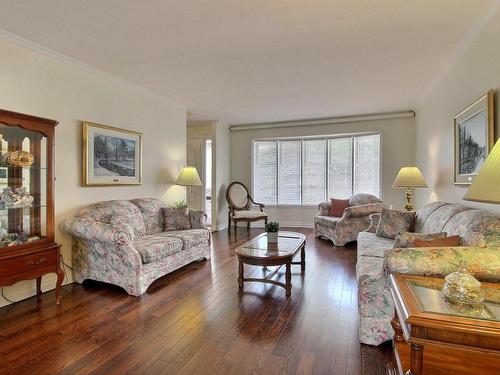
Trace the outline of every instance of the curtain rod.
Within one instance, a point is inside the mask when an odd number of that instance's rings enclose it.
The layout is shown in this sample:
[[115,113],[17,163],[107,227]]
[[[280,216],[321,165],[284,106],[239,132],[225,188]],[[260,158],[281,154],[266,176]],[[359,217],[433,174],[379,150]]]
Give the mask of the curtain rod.
[[386,113],[380,114],[362,115],[338,117],[303,120],[258,123],[253,123],[236,125],[232,125],[228,128],[232,131],[234,131],[274,128],[289,127],[313,125],[325,125],[339,123],[345,123],[363,121],[390,119],[415,117],[415,111],[405,111],[407,112]]

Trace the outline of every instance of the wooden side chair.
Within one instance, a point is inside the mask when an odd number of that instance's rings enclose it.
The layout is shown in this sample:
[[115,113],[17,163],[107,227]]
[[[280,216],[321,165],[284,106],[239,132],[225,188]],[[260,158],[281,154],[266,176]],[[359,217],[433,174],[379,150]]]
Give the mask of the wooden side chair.
[[[231,228],[231,222],[234,221],[234,231],[237,232],[237,222],[247,222],[247,229],[250,229],[250,223],[262,220],[267,224],[268,216],[263,210],[265,204],[258,203],[253,200],[244,184],[235,180],[226,188],[226,198],[228,205],[228,232]],[[252,210],[252,206],[258,206],[260,210]]]

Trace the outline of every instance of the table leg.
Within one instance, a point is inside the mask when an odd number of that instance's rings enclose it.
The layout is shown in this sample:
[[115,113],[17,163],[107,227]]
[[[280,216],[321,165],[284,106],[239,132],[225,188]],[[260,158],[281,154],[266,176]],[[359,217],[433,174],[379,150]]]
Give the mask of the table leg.
[[37,300],[40,300],[41,294],[42,296],[41,285],[42,277],[38,277],[36,280],[36,290]]
[[64,272],[60,267],[57,271],[56,293],[56,304],[59,305],[61,301],[61,286],[64,279]]
[[291,290],[292,286],[291,281],[291,261],[287,263],[286,264],[286,271],[285,278],[286,282],[285,287],[286,291],[286,295],[288,298],[291,294]]
[[238,282],[240,291],[242,288],[243,290],[244,273],[244,269],[243,262],[241,261],[239,261],[239,273]]
[[305,242],[301,249],[301,271],[305,271],[306,262],[305,259]]
[[410,369],[407,373],[407,375],[422,375],[423,373],[423,346],[421,345],[415,344],[411,344],[410,367]]

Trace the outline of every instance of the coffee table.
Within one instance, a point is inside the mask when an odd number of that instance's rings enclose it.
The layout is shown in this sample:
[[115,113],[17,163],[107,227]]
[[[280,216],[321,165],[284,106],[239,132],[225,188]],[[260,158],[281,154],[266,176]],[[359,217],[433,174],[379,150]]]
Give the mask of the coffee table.
[[[306,236],[298,232],[279,231],[278,243],[268,243],[267,238],[267,234],[263,233],[235,249],[239,263],[239,274],[238,281],[240,291],[243,287],[245,282],[261,282],[276,285],[285,288],[287,297],[291,296],[291,264],[301,264],[301,272],[305,271],[305,250]],[[267,267],[268,266],[279,266],[286,265],[285,283],[279,282],[268,277],[264,278],[252,278],[244,276],[244,264]],[[300,262],[293,262],[293,258],[300,252],[301,258]]]

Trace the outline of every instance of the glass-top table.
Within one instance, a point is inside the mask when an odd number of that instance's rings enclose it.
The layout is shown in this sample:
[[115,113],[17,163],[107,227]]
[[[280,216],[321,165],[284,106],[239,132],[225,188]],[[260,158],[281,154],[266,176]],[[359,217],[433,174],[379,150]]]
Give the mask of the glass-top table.
[[[268,242],[267,234],[263,233],[240,246],[235,251],[238,257],[239,265],[239,275],[238,279],[239,289],[242,290],[245,282],[259,282],[273,284],[285,288],[287,297],[291,296],[291,264],[300,265],[302,273],[305,269],[305,249],[306,237],[303,233],[284,231],[280,231],[278,235],[278,243],[272,243]],[[267,267],[268,266],[286,266],[285,279],[285,284],[271,278],[276,272],[264,278],[245,277],[244,272],[244,264]],[[300,253],[300,261],[293,262],[293,258]]]
[[429,278],[429,280],[417,280],[407,279],[406,282],[409,288],[415,297],[419,308],[422,312],[444,314],[463,317],[483,320],[500,321],[500,289],[488,286],[490,284],[483,284],[481,288],[485,298],[483,303],[472,305],[452,303],[445,299],[442,289],[445,280],[438,280]]

